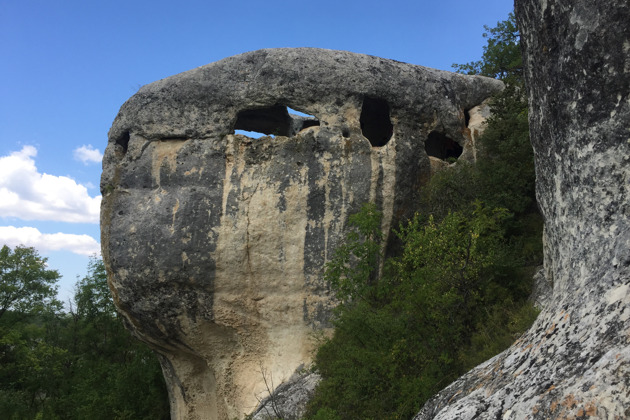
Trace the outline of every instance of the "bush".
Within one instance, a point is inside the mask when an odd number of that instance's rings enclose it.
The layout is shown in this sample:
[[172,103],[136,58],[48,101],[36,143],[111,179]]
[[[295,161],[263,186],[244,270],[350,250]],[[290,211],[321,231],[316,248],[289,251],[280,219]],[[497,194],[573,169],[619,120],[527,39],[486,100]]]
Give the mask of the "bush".
[[[373,237],[354,233],[328,266],[327,275],[334,289],[343,299],[337,310],[334,335],[319,348],[314,361],[323,378],[309,407],[308,418],[327,418],[323,415],[344,418],[379,419],[409,419],[428,398],[490,352],[496,352],[508,346],[525,323],[525,329],[537,314],[526,305],[528,287],[513,287],[523,279],[512,277],[517,268],[505,238],[504,225],[510,214],[504,209],[491,209],[476,201],[469,217],[461,212],[450,212],[438,223],[431,216],[425,221],[418,215],[397,232],[404,245],[402,255],[388,260],[384,274],[376,282],[366,275],[333,278],[347,273],[354,274],[353,267],[363,267],[363,261],[347,259],[348,249],[374,249],[374,255],[379,248]],[[350,225],[381,226],[373,208],[369,205],[351,219]]]

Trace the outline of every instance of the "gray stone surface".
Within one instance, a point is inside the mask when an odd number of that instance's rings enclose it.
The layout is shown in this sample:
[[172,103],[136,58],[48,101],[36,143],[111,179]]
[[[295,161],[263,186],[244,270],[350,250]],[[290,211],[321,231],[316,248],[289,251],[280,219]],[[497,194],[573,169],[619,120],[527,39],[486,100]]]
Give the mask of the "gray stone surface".
[[516,0],[516,10],[524,46],[524,60],[529,92],[531,137],[535,153],[538,200],[545,219],[545,277],[554,284],[551,299],[531,329],[509,349],[465,375],[428,402],[415,419],[517,419],[582,418],[621,419],[630,418],[630,5],[627,0],[596,1],[588,0]]
[[537,309],[541,310],[548,306],[553,295],[553,285],[545,276],[545,270],[543,265],[537,268],[532,280],[532,291],[529,300]]
[[[322,278],[323,268],[346,231],[346,218],[367,201],[375,202],[384,213],[383,230],[388,234],[392,226],[414,210],[420,184],[428,178],[431,169],[424,143],[430,138],[439,142],[430,146],[442,157],[460,147],[466,160],[473,157],[471,128],[466,127],[465,114],[503,86],[497,80],[465,76],[384,59],[338,51],[311,49],[259,50],[229,58],[144,86],[123,105],[111,128],[103,163],[101,216],[103,256],[116,303],[132,332],[159,353],[170,394],[173,419],[240,419],[258,405],[257,397],[265,388],[262,371],[279,383],[289,378],[299,365],[310,362],[313,348],[312,331],[329,328],[328,317],[334,303]],[[258,139],[234,133],[240,129],[270,134]],[[290,115],[287,106],[313,117]]]
[[307,403],[313,396],[315,389],[321,378],[317,372],[298,370],[291,378],[276,388],[271,387],[268,391],[268,396],[262,400],[259,406],[251,416],[251,420],[270,420],[274,419],[289,420],[296,420],[301,418],[305,412]]

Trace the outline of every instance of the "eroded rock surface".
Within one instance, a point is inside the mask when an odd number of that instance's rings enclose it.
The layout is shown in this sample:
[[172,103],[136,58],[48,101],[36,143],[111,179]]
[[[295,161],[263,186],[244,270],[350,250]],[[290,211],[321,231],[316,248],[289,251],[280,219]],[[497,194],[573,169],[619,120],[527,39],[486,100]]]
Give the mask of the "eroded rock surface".
[[251,420],[273,420],[277,419],[290,420],[300,419],[306,411],[306,406],[314,394],[316,387],[322,378],[317,372],[298,370],[291,378],[276,388],[270,389],[269,396],[260,402],[259,406],[251,416]]
[[[444,160],[450,157],[473,158],[471,129],[466,126],[466,113],[503,87],[497,80],[466,76],[348,52],[311,49],[259,50],[229,58],[145,86],[123,105],[109,133],[101,186],[104,195],[101,215],[103,255],[116,303],[132,331],[159,353],[171,400],[173,419],[235,419],[253,410],[267,391],[263,376],[277,384],[289,378],[298,366],[311,361],[312,331],[328,327],[328,316],[334,303],[322,278],[323,268],[346,231],[346,219],[365,202],[375,202],[384,213],[384,232],[414,210],[419,185],[431,174],[428,153]],[[234,130],[260,131],[270,136],[253,139]],[[286,107],[307,114],[293,116]]]
[[415,419],[524,419],[575,418],[630,419],[630,3],[626,0],[599,2],[588,0],[516,0],[516,10],[524,46],[524,60],[529,92],[531,138],[535,153],[538,200],[545,219],[546,244],[545,273],[553,285],[553,295],[532,328],[509,349],[465,375],[428,403]]

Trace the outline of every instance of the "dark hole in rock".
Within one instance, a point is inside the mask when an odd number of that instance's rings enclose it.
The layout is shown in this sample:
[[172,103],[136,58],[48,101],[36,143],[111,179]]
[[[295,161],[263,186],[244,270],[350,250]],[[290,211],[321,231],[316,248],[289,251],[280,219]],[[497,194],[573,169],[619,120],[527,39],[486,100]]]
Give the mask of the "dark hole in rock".
[[384,100],[375,98],[365,97],[363,101],[362,109],[360,119],[360,124],[363,136],[367,138],[373,147],[380,147],[386,145],[391,138],[393,133],[393,126],[390,119],[390,112],[388,103]]
[[469,110],[464,110],[465,124],[466,127],[468,127],[470,121],[470,117]]
[[238,113],[234,129],[236,133],[243,134],[253,138],[257,138],[265,135],[278,136],[293,136],[303,129],[314,126],[319,126],[321,122],[315,117],[286,107],[282,105],[276,105],[269,107],[242,111]]
[[316,126],[320,126],[320,122],[315,116],[307,114],[303,112],[287,107],[288,113],[290,114],[291,122],[291,131],[290,135],[293,136],[300,132],[300,131],[310,127]]
[[286,107],[279,105],[275,105],[270,107],[257,109],[245,110],[238,113],[234,129],[257,133],[262,133],[266,135],[273,135],[288,136],[290,131],[291,123],[291,119],[287,111]]
[[123,133],[115,140],[115,143],[121,147],[122,148],[122,152],[124,155],[127,151],[130,138],[130,133],[127,131]]
[[321,123],[317,120],[313,120],[307,119],[309,120],[302,120],[302,128],[300,129],[303,129],[314,126],[319,126],[320,124]]
[[433,130],[429,135],[425,143],[425,150],[428,155],[444,160],[451,158],[457,159],[462,154],[463,148],[456,142],[442,133]]

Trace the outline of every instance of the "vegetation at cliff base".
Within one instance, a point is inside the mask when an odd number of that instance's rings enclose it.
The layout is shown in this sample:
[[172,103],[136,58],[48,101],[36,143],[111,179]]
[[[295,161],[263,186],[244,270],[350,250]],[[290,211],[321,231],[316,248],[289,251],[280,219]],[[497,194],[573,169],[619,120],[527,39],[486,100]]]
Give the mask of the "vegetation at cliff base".
[[466,371],[508,347],[535,319],[537,312],[528,301],[534,267],[542,262],[542,222],[535,203],[533,154],[529,141],[526,104],[521,73],[520,51],[514,18],[511,14],[508,20],[487,31],[488,44],[481,61],[455,67],[460,71],[501,78],[507,87],[492,100],[493,113],[481,142],[481,149],[476,164],[460,162],[434,176],[423,189],[424,197],[416,215],[398,228],[396,234],[402,244],[400,253],[386,256],[382,254],[380,214],[373,205],[365,205],[360,212],[350,217],[349,224],[354,228],[327,267],[326,276],[340,303],[336,313],[334,336],[323,341],[315,356],[315,365],[323,378],[308,408],[307,419],[410,419],[416,414],[426,400]]
[[0,252],[0,419],[29,419],[169,419],[168,398],[161,370],[154,354],[125,330],[114,306],[107,284],[105,269],[102,260],[91,259],[86,276],[77,282],[74,300],[69,310],[64,311],[62,303],[56,299],[56,283],[60,277],[57,271],[47,268],[46,259],[41,257],[33,248],[19,246],[12,249],[3,245]]

